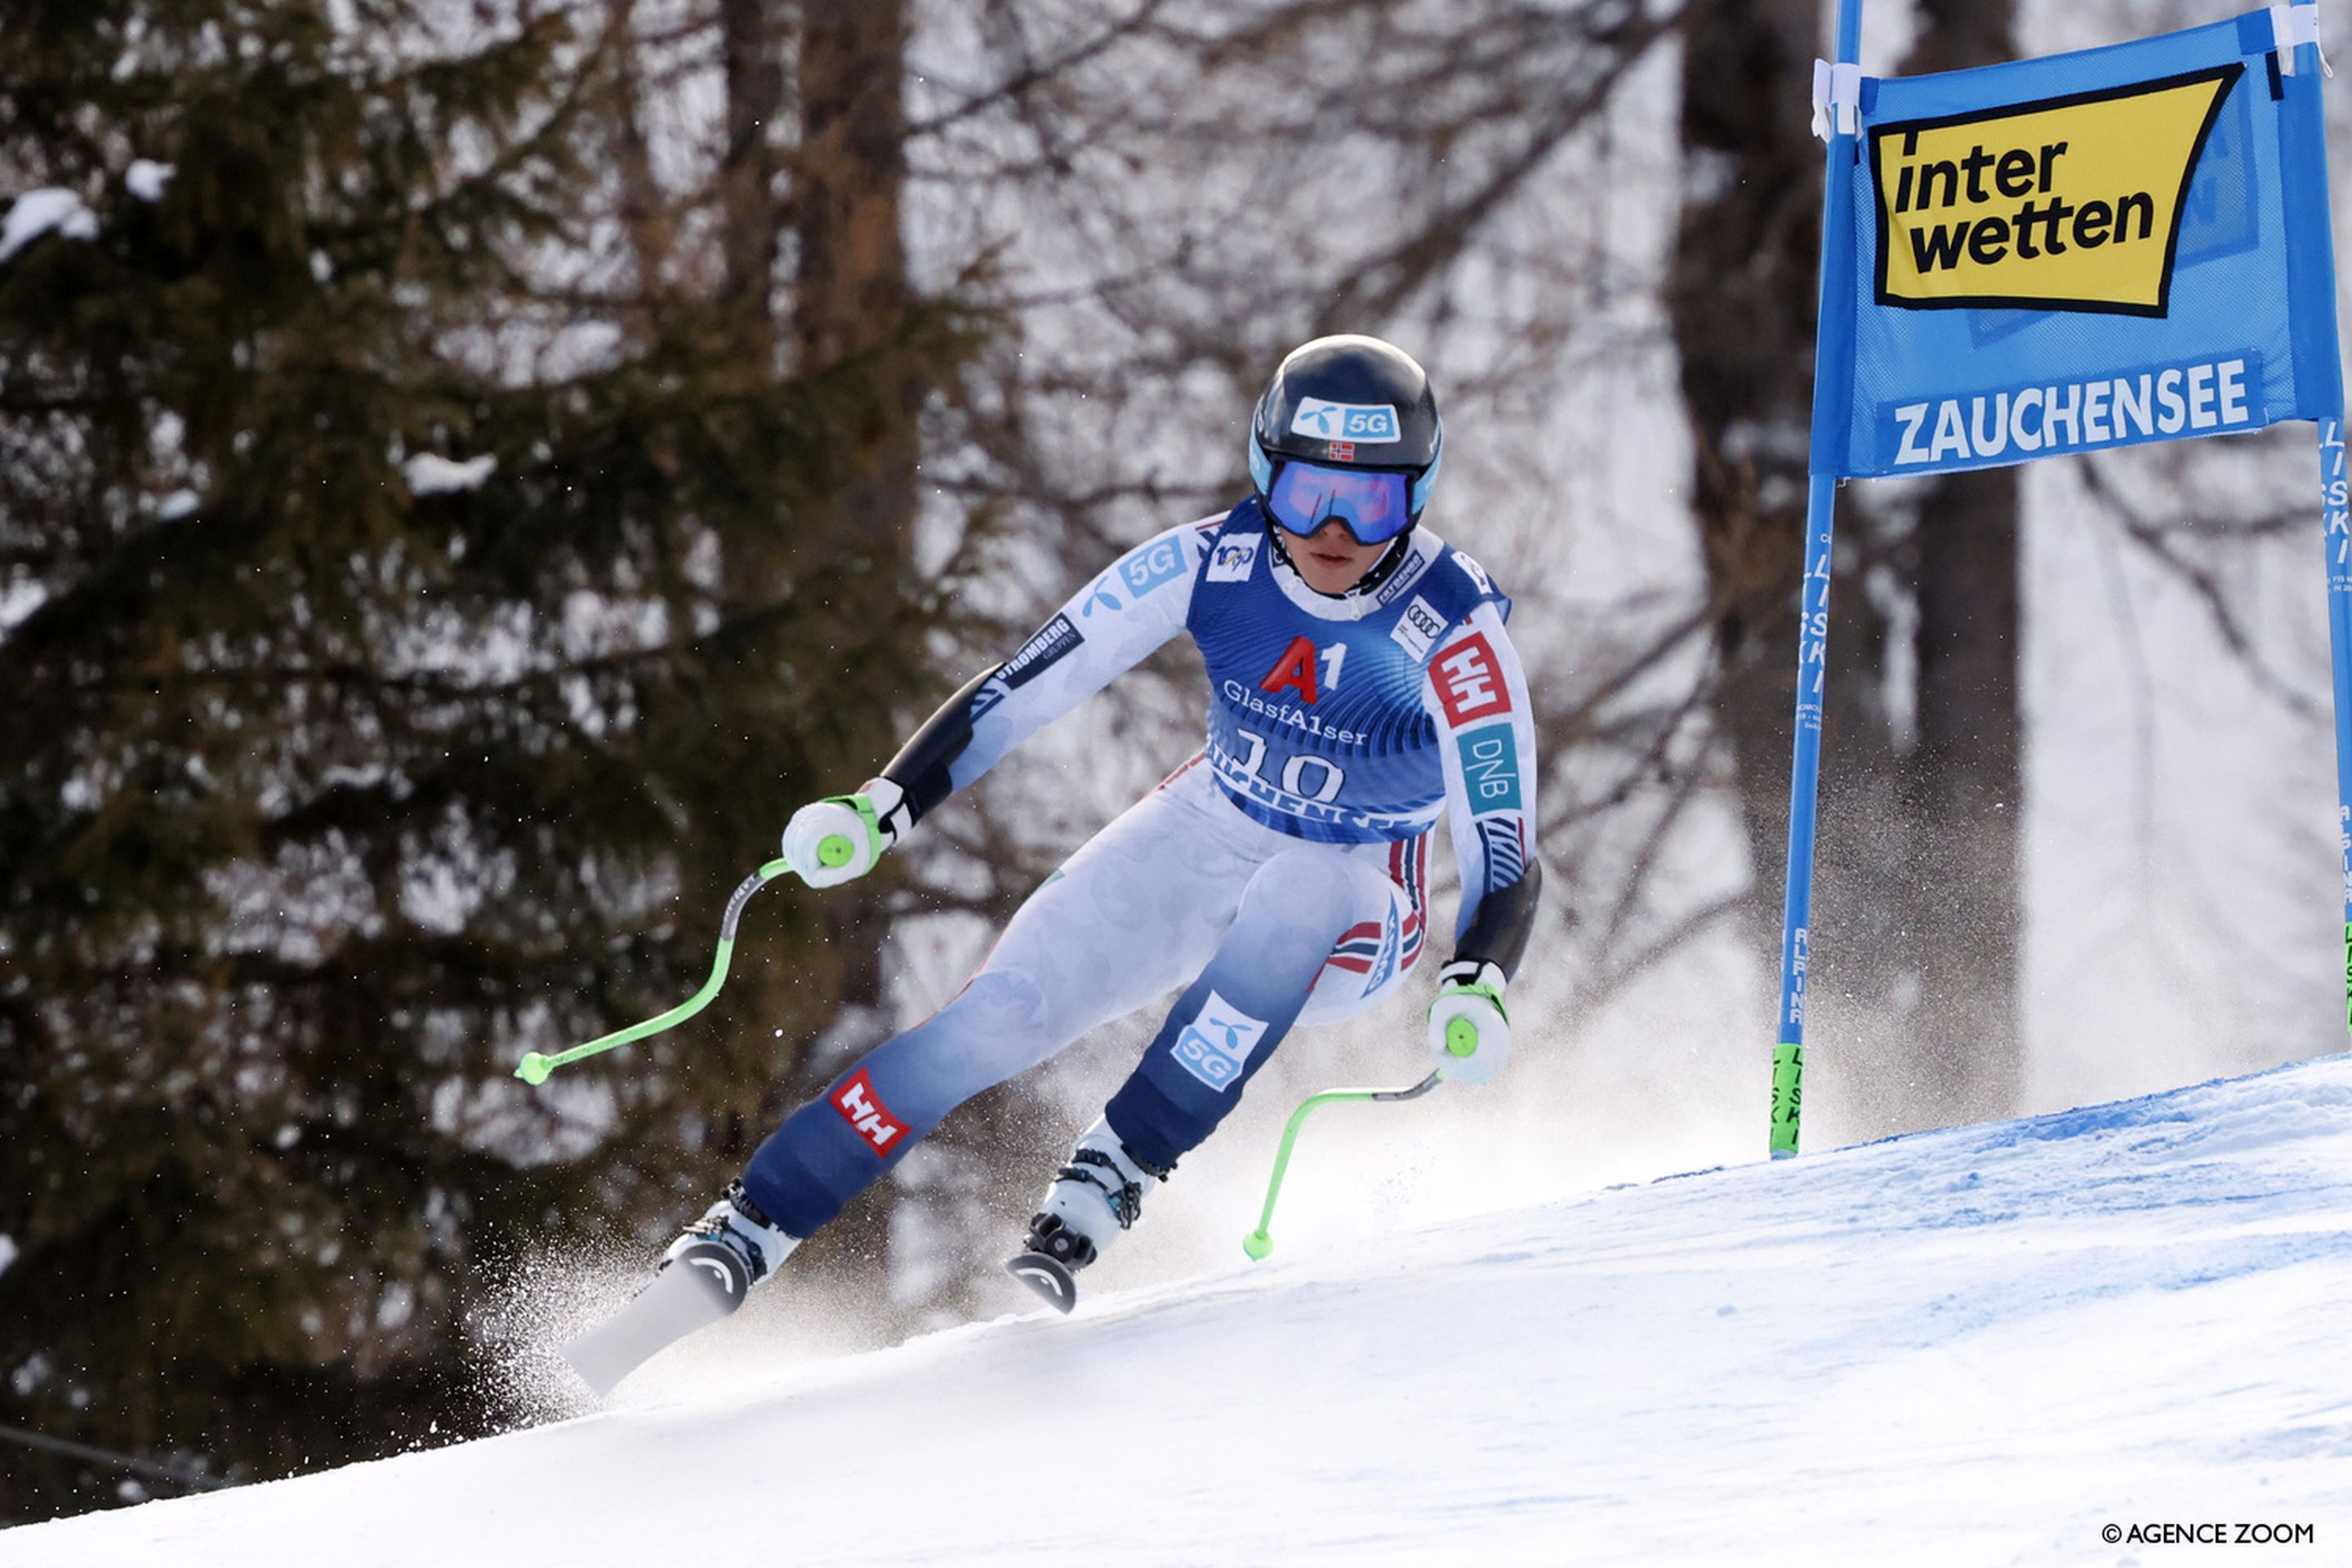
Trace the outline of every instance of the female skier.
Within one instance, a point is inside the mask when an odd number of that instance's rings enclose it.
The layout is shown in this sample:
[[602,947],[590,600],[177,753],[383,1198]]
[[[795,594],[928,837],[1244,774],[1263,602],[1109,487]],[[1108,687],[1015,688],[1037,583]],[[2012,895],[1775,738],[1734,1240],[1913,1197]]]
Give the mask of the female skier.
[[1511,1038],[1503,999],[1536,914],[1534,732],[1522,669],[1504,627],[1511,605],[1475,561],[1417,526],[1439,472],[1444,430],[1422,366],[1384,341],[1347,334],[1311,341],[1285,358],[1255,407],[1247,455],[1255,492],[1226,513],[1171,529],[1135,547],[1074,597],[1011,658],[957,692],[859,793],[803,806],[783,832],[783,856],[812,887],[860,877],[948,795],[1183,630],[1196,640],[1211,680],[1205,749],[1085,845],[1024,903],[971,982],[937,1015],[869,1052],[770,1136],[723,1196],[669,1247],[650,1284],[617,1316],[565,1346],[566,1356],[600,1394],[667,1343],[719,1318],[964,1100],[1048,1058],[1095,1027],[1183,987],[1142,1059],[1051,1181],[1012,1269],[1063,1311],[1075,1302],[1074,1278],[1135,1224],[1148,1195],[1214,1130],[1292,1027],[1354,1017],[1398,990],[1424,946],[1427,836],[1445,810],[1463,884],[1454,952],[1428,1018],[1428,1047],[1446,1081],[1483,1084],[1503,1066]]

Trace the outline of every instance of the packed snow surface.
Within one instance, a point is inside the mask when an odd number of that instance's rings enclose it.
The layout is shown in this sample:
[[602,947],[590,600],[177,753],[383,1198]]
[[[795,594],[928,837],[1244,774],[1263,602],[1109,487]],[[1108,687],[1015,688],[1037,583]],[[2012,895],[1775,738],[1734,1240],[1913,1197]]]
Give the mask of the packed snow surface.
[[[2352,1059],[2336,1058],[2140,1100],[1675,1178],[1328,1251],[1277,1225],[1276,1258],[1177,1287],[1093,1298],[1068,1320],[1034,1310],[868,1353],[780,1365],[751,1342],[689,1397],[660,1393],[659,1361],[606,1412],[462,1447],[15,1531],[0,1538],[9,1568],[112,1565],[643,1564],[677,1560],[793,1563],[2352,1563]],[[2304,1541],[2257,1547],[2235,1540],[2242,1524]]]

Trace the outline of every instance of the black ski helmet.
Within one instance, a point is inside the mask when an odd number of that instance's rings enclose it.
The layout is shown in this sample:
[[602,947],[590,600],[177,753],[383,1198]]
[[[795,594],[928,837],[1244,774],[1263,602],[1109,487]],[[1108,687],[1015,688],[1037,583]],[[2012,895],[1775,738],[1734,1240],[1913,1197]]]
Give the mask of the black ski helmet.
[[1279,364],[1255,407],[1248,449],[1250,473],[1261,501],[1268,501],[1281,464],[1293,460],[1409,475],[1409,517],[1417,522],[1436,480],[1442,457],[1443,426],[1425,372],[1409,354],[1385,341],[1366,335],[1342,334],[1316,339],[1292,351]]

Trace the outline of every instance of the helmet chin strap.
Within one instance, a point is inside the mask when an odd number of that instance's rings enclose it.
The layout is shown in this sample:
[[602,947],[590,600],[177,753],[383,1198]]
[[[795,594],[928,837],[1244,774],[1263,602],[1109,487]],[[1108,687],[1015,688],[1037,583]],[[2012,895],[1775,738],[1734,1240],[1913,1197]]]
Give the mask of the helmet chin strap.
[[1375,590],[1396,572],[1407,555],[1416,523],[1410,524],[1392,541],[1389,549],[1356,583],[1336,594],[1328,594],[1315,588],[1299,570],[1284,542],[1284,531],[1260,505],[1276,559],[1313,591],[1325,597],[1342,600]]

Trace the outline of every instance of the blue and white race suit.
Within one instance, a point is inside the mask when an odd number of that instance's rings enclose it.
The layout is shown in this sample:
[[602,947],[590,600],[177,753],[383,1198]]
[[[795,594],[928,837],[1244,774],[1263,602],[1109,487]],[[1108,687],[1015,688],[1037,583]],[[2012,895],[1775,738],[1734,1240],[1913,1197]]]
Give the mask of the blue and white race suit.
[[1204,655],[1211,687],[1205,748],[1083,847],[1024,904],[971,983],[938,1014],[868,1053],[760,1147],[742,1180],[760,1208],[791,1235],[810,1236],[964,1100],[1046,1059],[1097,1026],[1183,988],[1135,1072],[1105,1108],[1111,1129],[1137,1158],[1164,1170],[1211,1133],[1293,1026],[1351,1018],[1393,993],[1424,950],[1428,832],[1446,814],[1464,889],[1456,928],[1457,952],[1516,970],[1534,912],[1535,742],[1525,677],[1505,628],[1510,605],[1475,561],[1423,530],[1407,534],[1392,569],[1341,597],[1314,593],[1280,557],[1255,498],[1227,514],[1168,530],[1130,551],[1076,595],[1007,661],[959,693],[887,769],[919,814],[975,780],[1013,748],[1185,630]]

